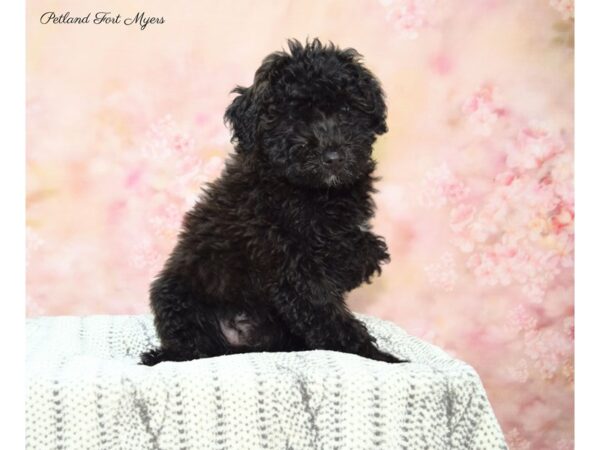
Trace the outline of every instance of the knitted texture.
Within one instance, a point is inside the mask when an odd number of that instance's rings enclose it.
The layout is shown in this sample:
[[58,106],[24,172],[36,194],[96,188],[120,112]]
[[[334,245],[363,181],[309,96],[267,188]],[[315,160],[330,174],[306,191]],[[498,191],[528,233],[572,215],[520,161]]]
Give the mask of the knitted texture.
[[26,444],[28,449],[162,449],[408,449],[507,449],[504,439],[478,376],[470,366],[449,356],[439,349],[409,335],[392,323],[360,315],[382,349],[410,361],[404,364],[388,364],[365,359],[354,355],[328,351],[241,354],[179,363],[166,362],[153,367],[138,366],[138,354],[157,343],[150,315],[128,316],[46,317],[27,320],[27,367]]

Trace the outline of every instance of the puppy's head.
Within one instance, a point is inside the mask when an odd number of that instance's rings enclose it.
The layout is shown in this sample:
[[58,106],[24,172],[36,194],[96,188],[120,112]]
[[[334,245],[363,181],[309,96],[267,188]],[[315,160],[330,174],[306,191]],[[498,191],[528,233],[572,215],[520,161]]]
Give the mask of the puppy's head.
[[266,57],[255,75],[253,85],[247,88],[238,87],[233,91],[239,94],[228,108],[224,118],[233,130],[233,140],[237,152],[255,156],[277,174],[296,184],[316,188],[349,185],[373,169],[372,147],[377,135],[386,133],[386,109],[383,92],[375,76],[361,64],[358,52],[353,49],[342,50],[332,44],[324,45],[316,39],[304,45],[295,40],[288,41],[289,52],[277,52]]

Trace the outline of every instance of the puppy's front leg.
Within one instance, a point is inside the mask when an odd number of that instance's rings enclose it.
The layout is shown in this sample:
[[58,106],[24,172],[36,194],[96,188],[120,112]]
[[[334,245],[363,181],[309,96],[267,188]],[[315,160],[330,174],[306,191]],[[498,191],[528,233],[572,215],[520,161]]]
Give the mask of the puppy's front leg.
[[371,278],[375,273],[381,274],[381,265],[390,262],[390,256],[388,252],[387,246],[383,238],[372,233],[369,229],[360,230],[361,236],[361,245],[360,247],[362,260],[364,261],[364,268],[363,276],[361,281],[366,282],[370,282]]
[[364,283],[370,283],[375,274],[381,274],[381,266],[390,262],[390,256],[385,242],[383,238],[374,234],[367,229],[359,228],[351,239],[353,243],[353,257],[346,265],[344,269],[345,276],[342,282],[344,291],[348,292],[359,287]]
[[330,350],[356,354],[371,359],[393,363],[402,362],[397,358],[379,350],[375,344],[375,338],[370,335],[365,325],[353,316],[346,306],[343,297],[337,293],[330,293],[328,299],[309,299],[299,294],[306,291],[300,287],[296,290],[287,285],[283,291],[277,296],[277,308],[280,315],[292,333],[303,339],[309,349],[317,349]]

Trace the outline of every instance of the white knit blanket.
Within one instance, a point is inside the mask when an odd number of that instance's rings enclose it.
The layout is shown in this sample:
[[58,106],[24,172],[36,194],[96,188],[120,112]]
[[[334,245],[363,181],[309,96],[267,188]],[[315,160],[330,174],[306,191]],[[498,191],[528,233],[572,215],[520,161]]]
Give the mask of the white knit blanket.
[[412,362],[403,364],[386,364],[343,353],[324,351],[233,355],[180,363],[163,363],[153,367],[137,365],[139,353],[157,343],[150,315],[35,318],[27,320],[27,374],[26,441],[27,449],[133,449],[387,449],[507,449],[504,439],[478,376],[470,366],[450,357],[438,348],[410,336],[394,324],[360,315],[383,349]]

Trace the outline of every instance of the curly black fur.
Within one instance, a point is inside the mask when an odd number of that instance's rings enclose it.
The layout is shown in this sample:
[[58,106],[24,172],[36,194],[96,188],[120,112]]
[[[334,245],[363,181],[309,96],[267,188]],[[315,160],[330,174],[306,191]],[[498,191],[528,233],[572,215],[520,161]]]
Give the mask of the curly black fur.
[[332,44],[325,45],[317,39],[304,45],[295,40],[288,41],[289,52],[277,52],[268,56],[257,71],[252,86],[234,88],[238,95],[226,110],[225,119],[232,129],[235,152],[227,162],[221,177],[209,186],[191,211],[186,214],[177,245],[150,289],[151,305],[161,346],[142,355],[142,364],[153,365],[163,361],[180,361],[243,352],[323,349],[353,353],[379,361],[398,362],[397,358],[378,349],[365,326],[352,315],[345,304],[345,294],[371,279],[390,258],[384,240],[370,231],[368,222],[375,212],[372,199],[375,164],[371,156],[376,136],[387,132],[384,94],[377,79],[360,62],[361,56],[353,49],[342,50]]

